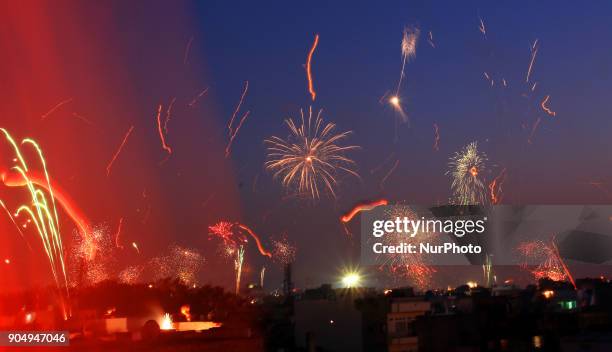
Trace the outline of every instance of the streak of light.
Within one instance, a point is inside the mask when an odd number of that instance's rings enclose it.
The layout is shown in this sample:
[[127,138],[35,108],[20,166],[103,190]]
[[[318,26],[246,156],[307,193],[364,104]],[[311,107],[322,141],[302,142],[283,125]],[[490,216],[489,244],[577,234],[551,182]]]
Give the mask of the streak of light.
[[345,214],[340,218],[341,222],[346,223],[350,222],[357,214],[363,211],[368,211],[380,206],[388,205],[388,200],[384,199],[380,199],[375,201],[364,203],[360,203],[353,207],[349,212]]
[[439,127],[437,123],[435,123],[433,124],[434,130],[434,139],[433,150],[438,151],[439,151],[439,144],[440,138]]
[[391,152],[381,164],[377,166],[370,170],[370,174],[373,174],[377,172],[385,165],[390,161],[395,154],[395,152]]
[[433,40],[433,36],[432,31],[429,31],[428,36],[428,43],[432,46],[430,47],[434,48],[436,47]]
[[532,129],[530,135],[528,139],[528,143],[531,144],[532,144],[533,140],[533,138],[538,127],[541,121],[541,117],[538,117],[534,124],[533,123]]
[[245,225],[241,224],[238,224],[238,227],[243,230],[247,232],[255,241],[258,249],[261,255],[266,256],[270,258],[272,257],[272,254],[263,247],[259,238],[250,228]]
[[537,45],[538,40],[537,38],[531,48],[532,50],[530,64],[529,63],[528,70],[526,76],[526,82],[529,82],[530,77],[533,67],[537,54],[538,50],[538,46]]
[[123,246],[119,244],[119,239],[121,232],[123,222],[123,218],[122,216],[119,220],[117,230],[115,234],[115,246],[122,249],[123,247]]
[[51,109],[41,116],[41,119],[45,119],[46,118],[58,109],[64,105],[69,103],[73,101],[73,98],[71,97],[60,102],[51,108]]
[[73,112],[72,115],[74,117],[81,120],[90,125],[94,125],[93,122],[81,115],[75,112]]
[[172,154],[172,148],[167,145],[163,131],[162,126],[161,119],[162,105],[160,104],[158,108],[157,114],[156,117],[158,132],[159,134],[162,147],[169,155]]
[[541,106],[544,111],[549,115],[554,117],[556,114],[556,112],[551,110],[547,105],[548,101],[549,101],[550,97],[548,94],[543,100],[541,103]]
[[228,130],[228,143],[225,150],[225,156],[228,157],[231,150],[231,146],[240,128],[248,116],[250,111],[246,112],[241,119],[236,128],[234,128],[234,122],[239,111],[243,103],[249,87],[249,82],[245,80],[245,85],[239,101],[234,111],[230,120],[229,121],[227,126]]
[[184,65],[187,64],[190,51],[194,38],[194,36],[191,36],[186,46],[184,53],[184,58],[183,63]]
[[209,88],[210,87],[208,87],[203,90],[195,97],[194,97],[188,105],[190,108],[194,107],[202,96],[206,94]]
[[238,125],[231,136],[225,150],[225,157],[229,156],[233,142],[239,131],[241,127],[249,115],[251,111],[247,111],[242,117]]
[[485,37],[486,39],[486,29],[485,24],[482,18],[479,17],[479,23],[480,21],[479,30]]
[[132,246],[136,251],[139,255],[140,253],[140,251],[138,245],[137,246],[136,242],[132,242]]
[[392,173],[395,171],[399,164],[399,159],[396,159],[395,163],[385,176],[381,179],[380,186],[381,189],[383,189],[385,183]]
[[121,143],[111,159],[106,168],[107,173],[107,177],[110,175],[112,166],[123,149],[126,143],[134,128],[133,124],[127,132],[124,137]]
[[307,59],[306,65],[305,65],[308,83],[308,90],[310,94],[313,101],[314,101],[316,97],[316,93],[314,89],[313,82],[311,66],[312,57],[318,44],[319,40],[319,35],[315,33],[315,36],[313,44],[308,54]]
[[500,203],[503,198],[502,187],[504,181],[506,176],[506,168],[504,168],[499,175],[495,177],[489,185],[491,204],[495,205]]
[[167,126],[172,116],[171,114],[173,106],[176,101],[176,97],[174,97],[171,101],[166,111],[166,114],[164,122],[164,126],[163,128],[166,135],[168,132]]

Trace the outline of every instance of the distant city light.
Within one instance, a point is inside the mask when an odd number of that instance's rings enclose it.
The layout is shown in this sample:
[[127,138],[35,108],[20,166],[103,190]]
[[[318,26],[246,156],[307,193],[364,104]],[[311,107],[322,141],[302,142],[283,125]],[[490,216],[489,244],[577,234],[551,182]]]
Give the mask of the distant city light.
[[358,287],[361,282],[361,276],[358,272],[354,271],[352,272],[347,272],[342,278],[342,284],[343,284],[345,288],[351,288]]
[[472,281],[468,281],[467,283],[468,287],[472,289],[477,287],[478,286],[477,282]]
[[554,296],[555,292],[551,290],[545,290],[547,291],[543,291],[542,293],[545,298],[548,299],[552,298]]

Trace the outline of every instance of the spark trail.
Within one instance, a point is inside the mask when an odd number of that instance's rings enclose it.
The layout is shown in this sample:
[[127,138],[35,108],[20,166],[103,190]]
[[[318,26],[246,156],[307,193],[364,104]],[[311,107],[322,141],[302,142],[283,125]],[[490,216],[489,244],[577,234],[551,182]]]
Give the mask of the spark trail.
[[195,37],[191,36],[186,46],[184,54],[184,58],[183,63],[184,65],[187,64],[189,55],[194,38]]
[[176,97],[174,97],[171,101],[166,111],[166,117],[165,115],[164,125],[163,130],[164,128],[164,132],[167,136],[168,131],[167,127],[170,120],[171,120],[172,114],[171,114],[173,106],[176,101]]
[[[534,63],[537,55],[538,49],[538,40],[537,38],[531,48],[532,54],[531,52],[531,57],[530,64],[529,64],[526,76],[526,82],[529,82]],[[535,90],[535,85],[534,88]]]
[[500,203],[503,198],[502,186],[506,176],[506,168],[504,168],[497,177],[495,177],[488,187],[489,187],[491,204],[495,205]]
[[547,105],[548,102],[550,98],[550,95],[547,95],[543,100],[541,103],[541,108],[549,115],[554,117],[555,115],[556,117],[556,112],[551,110]]
[[382,189],[384,189],[384,185],[390,176],[397,168],[399,164],[400,159],[396,159],[396,160],[393,166],[392,167],[382,179],[381,178],[380,187]]
[[41,116],[41,119],[45,119],[46,118],[54,112],[64,105],[69,103],[73,101],[73,98],[71,97],[60,102],[54,106],[47,112]]
[[314,89],[312,74],[311,64],[313,55],[315,51],[319,41],[319,35],[315,33],[315,36],[313,44],[309,52],[307,57],[307,61],[305,65],[308,83],[308,90],[311,96],[311,99],[314,101],[316,97],[316,93]]
[[158,132],[159,134],[162,147],[169,155],[172,154],[172,150],[170,146],[168,146],[166,142],[161,120],[162,104],[160,104],[158,108],[158,109],[156,117]]
[[434,139],[433,150],[435,151],[439,151],[439,144],[440,138],[439,127],[437,123],[435,123],[433,124],[434,130]]
[[479,20],[480,24],[479,26],[479,30],[484,36],[486,40],[486,29],[485,24],[482,18],[480,17],[479,16]]
[[541,117],[538,117],[532,127],[532,129],[530,135],[528,139],[528,143],[531,144],[533,143],[533,138],[538,127],[541,121]]
[[228,142],[225,151],[225,156],[228,157],[230,153],[233,142],[236,137],[239,130],[246,119],[250,113],[250,111],[247,111],[240,120],[237,126],[234,128],[234,123],[237,115],[243,103],[249,87],[249,82],[245,80],[245,85],[239,101],[234,111],[230,120],[229,121],[227,126],[228,130]]
[[107,173],[107,177],[110,175],[112,166],[123,149],[126,143],[134,128],[133,124],[127,132],[124,137],[121,143],[111,159],[106,168]]
[[190,108],[194,107],[202,96],[206,94],[209,88],[210,87],[208,87],[203,90],[195,97],[194,97],[188,105]]
[[123,222],[123,218],[122,216],[119,220],[117,230],[115,234],[115,246],[118,248],[123,249],[123,245],[122,247],[119,243],[119,239],[121,232]]
[[360,203],[353,207],[349,212],[345,214],[340,218],[341,222],[346,223],[350,222],[358,213],[365,211],[369,211],[377,207],[381,206],[388,205],[388,200],[384,199],[380,199],[375,201],[364,203]]
[[261,255],[271,258],[272,257],[271,253],[266,250],[261,243],[260,239],[259,238],[250,228],[245,225],[242,224],[238,224],[238,227],[243,230],[247,232],[255,241],[258,249]]

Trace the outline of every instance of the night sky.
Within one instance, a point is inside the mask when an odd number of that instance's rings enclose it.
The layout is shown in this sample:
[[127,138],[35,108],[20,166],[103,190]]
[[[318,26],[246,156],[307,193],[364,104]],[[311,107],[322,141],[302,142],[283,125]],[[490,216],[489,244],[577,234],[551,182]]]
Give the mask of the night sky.
[[[218,255],[218,242],[209,239],[207,227],[222,219],[240,221],[255,229],[266,245],[284,233],[298,248],[294,279],[299,288],[335,281],[342,268],[359,263],[358,219],[348,226],[353,235],[348,237],[337,218],[359,201],[384,197],[395,203],[430,204],[446,203],[451,195],[449,177],[445,175],[450,155],[474,140],[489,157],[488,181],[505,168],[504,204],[606,204],[612,196],[610,97],[612,50],[611,3],[573,3],[517,1],[511,3],[447,1],[262,3],[225,1],[180,2],[121,2],[87,3],[61,2],[0,5],[0,125],[17,138],[32,137],[42,145],[52,178],[64,188],[96,227],[105,227],[113,234],[121,217],[125,218],[121,236],[126,248],[114,252],[113,272],[164,254],[172,243],[195,249],[207,257],[199,281],[232,287],[234,265]],[[266,151],[263,139],[288,134],[283,119],[296,116],[310,105],[336,124],[339,131],[353,130],[348,142],[362,148],[352,153],[361,179],[342,177],[336,199],[325,197],[316,202],[286,196],[286,192],[263,166]],[[11,258],[11,265],[2,266],[1,287],[24,287],[49,283],[49,268],[34,232],[27,232],[25,242],[6,217],[0,217],[0,258]],[[397,126],[398,115],[382,96],[395,90],[400,75],[402,30],[409,25],[421,30],[415,58],[409,61],[399,95],[410,122]],[[245,281],[256,281],[264,264],[270,289],[281,286],[281,266],[264,259],[251,244],[247,251]],[[250,84],[242,110],[251,112],[235,140],[230,157],[224,158],[227,126],[247,80]],[[166,107],[176,97],[166,139],[174,151],[170,156],[162,149],[156,123],[157,106]],[[316,101],[309,99],[304,64],[316,33],[321,36],[312,63]],[[106,166],[131,125],[135,129],[107,178]],[[534,93],[525,81],[533,41],[540,43],[530,82],[538,82]],[[17,190],[0,186],[0,198],[13,206],[24,200]],[[470,278],[453,269],[453,274],[440,274],[437,285],[456,284]],[[66,249],[70,252],[73,224],[62,214]],[[5,144],[0,149],[0,165],[10,165],[12,154]],[[547,94],[554,117],[547,115],[539,105]],[[439,151],[434,151],[434,123],[440,128]],[[208,86],[208,92],[191,108],[187,104]],[[381,185],[381,181],[397,159],[398,168]],[[139,256],[128,245],[133,241],[140,245]],[[479,31],[480,17],[485,22],[486,36]],[[54,105],[71,98],[43,119]],[[426,41],[431,31],[435,48]],[[484,72],[496,81],[492,87]],[[480,267],[466,270],[480,273]]]

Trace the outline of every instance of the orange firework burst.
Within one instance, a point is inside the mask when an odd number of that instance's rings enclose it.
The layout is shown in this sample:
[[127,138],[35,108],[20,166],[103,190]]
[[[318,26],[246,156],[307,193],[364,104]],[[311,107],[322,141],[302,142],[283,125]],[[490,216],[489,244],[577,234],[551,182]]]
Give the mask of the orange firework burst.
[[385,199],[382,199],[371,202],[358,204],[352,210],[341,217],[340,219],[343,223],[347,223],[351,221],[357,214],[363,211],[368,211],[373,209],[379,206],[387,205],[388,201]]
[[307,59],[306,66],[305,64],[306,69],[308,84],[308,89],[312,99],[314,101],[316,97],[316,93],[314,89],[313,82],[311,67],[311,65],[312,57],[316,48],[318,44],[319,39],[319,35],[317,34],[316,33],[315,38],[313,44],[308,54]]
[[334,188],[338,182],[336,177],[339,172],[343,172],[359,177],[357,173],[350,168],[355,165],[354,161],[345,156],[346,152],[357,149],[357,146],[342,146],[337,144],[350,135],[350,131],[334,134],[335,124],[331,123],[324,124],[321,114],[322,109],[313,120],[312,106],[306,121],[301,109],[301,125],[297,126],[291,118],[284,120],[292,134],[286,139],[274,136],[264,141],[268,146],[268,159],[265,164],[266,168],[274,172],[274,177],[281,177],[283,186],[289,191],[296,189],[298,194],[307,196],[316,199],[320,199],[320,187],[324,187],[335,198]]
[[[562,258],[554,241],[554,236],[548,244],[542,241],[536,241],[521,243],[517,249],[527,258],[532,261],[536,261],[538,264],[530,271],[536,280],[547,278],[556,281],[569,281],[576,288],[576,285],[572,275]],[[523,267],[528,268],[525,263]]]

